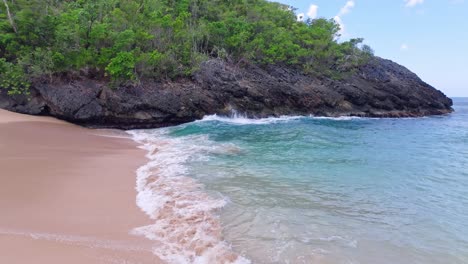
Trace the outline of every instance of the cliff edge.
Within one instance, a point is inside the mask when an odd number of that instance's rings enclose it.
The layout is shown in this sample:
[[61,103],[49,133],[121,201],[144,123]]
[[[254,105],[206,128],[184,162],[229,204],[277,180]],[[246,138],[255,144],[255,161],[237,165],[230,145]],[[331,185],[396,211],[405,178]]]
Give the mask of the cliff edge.
[[182,78],[175,81],[159,82],[142,82],[136,86],[123,86],[111,89],[106,82],[85,75],[71,80],[63,78],[50,82],[34,82],[29,96],[22,95],[8,96],[5,89],[0,89],[0,107],[11,111],[35,115],[49,115],[81,125],[93,127],[128,129],[161,127],[190,122],[212,114],[229,115],[233,110],[251,117],[261,117],[287,115],[386,117],[415,117],[446,114],[452,112],[452,101],[441,92],[424,82],[415,74],[404,67],[386,59],[374,57],[371,61],[349,76],[339,80],[308,76],[292,68],[276,66],[270,66],[263,68],[252,65],[236,66],[217,59],[210,60],[202,63],[198,72],[191,78]]

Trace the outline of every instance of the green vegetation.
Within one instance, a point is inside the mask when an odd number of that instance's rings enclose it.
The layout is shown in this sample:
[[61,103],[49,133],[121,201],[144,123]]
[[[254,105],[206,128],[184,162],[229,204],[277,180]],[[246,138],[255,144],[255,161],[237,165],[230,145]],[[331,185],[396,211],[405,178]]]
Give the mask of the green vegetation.
[[299,67],[309,74],[337,77],[342,73],[350,72],[373,55],[371,49],[366,46],[359,48],[363,39],[354,39],[341,43],[337,41],[339,27],[333,20],[319,19],[299,23],[293,11],[284,5],[263,0],[58,0],[3,0],[0,9],[0,86],[15,94],[27,91],[29,81],[35,78],[52,78],[58,74],[91,70],[104,78],[108,76],[114,81],[121,82],[189,76],[197,70],[201,62],[211,58],[220,58],[233,63],[276,64]]

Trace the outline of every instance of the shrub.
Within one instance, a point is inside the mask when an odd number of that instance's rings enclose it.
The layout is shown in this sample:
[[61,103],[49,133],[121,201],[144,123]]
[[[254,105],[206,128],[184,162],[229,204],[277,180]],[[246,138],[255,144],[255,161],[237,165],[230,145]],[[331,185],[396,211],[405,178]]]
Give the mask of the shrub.
[[7,89],[9,95],[29,94],[30,83],[21,67],[12,63],[7,62],[4,58],[0,58],[0,88]]
[[136,80],[135,69],[135,58],[133,52],[119,52],[116,57],[112,58],[110,62],[106,68],[106,70],[114,81],[131,80]]

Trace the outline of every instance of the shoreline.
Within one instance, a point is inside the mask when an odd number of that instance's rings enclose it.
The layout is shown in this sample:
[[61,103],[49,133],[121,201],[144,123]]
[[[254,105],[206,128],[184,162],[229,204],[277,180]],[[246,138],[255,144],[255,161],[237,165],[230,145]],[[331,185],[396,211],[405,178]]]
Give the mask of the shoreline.
[[0,262],[9,263],[162,263],[152,252],[153,243],[145,238],[130,234],[134,228],[147,225],[151,222],[135,203],[135,171],[145,163],[145,154],[130,137],[109,135],[108,131],[98,131],[84,128],[48,117],[38,117],[18,114],[0,110],[0,177],[0,209],[3,213],[0,219]]
[[218,263],[247,264],[252,262],[233,250],[230,244],[224,240],[223,229],[220,219],[220,210],[227,204],[226,200],[210,196],[204,189],[203,184],[191,177],[188,169],[185,164],[202,153],[216,151],[231,151],[222,147],[201,145],[200,139],[192,138],[189,142],[196,143],[193,145],[168,136],[164,130],[135,130],[128,133],[133,136],[134,141],[140,144],[140,148],[146,150],[148,162],[137,170],[137,204],[148,216],[152,220],[152,224],[133,229],[134,234],[142,236],[154,242],[157,246],[153,248],[153,253],[166,263]]

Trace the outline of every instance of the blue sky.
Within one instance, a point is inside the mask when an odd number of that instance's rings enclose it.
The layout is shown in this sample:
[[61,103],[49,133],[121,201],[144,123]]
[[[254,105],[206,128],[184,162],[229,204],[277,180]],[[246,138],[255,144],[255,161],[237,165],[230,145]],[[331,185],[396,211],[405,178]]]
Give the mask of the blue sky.
[[332,18],[338,16],[344,28],[343,39],[362,37],[375,51],[375,55],[393,60],[405,66],[416,73],[425,81],[452,97],[461,96],[468,97],[468,0],[328,0],[276,0],[280,2],[298,8],[297,13],[306,16]]

